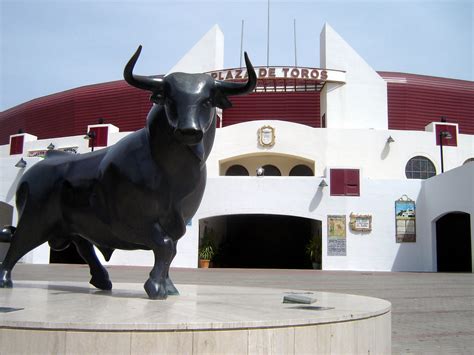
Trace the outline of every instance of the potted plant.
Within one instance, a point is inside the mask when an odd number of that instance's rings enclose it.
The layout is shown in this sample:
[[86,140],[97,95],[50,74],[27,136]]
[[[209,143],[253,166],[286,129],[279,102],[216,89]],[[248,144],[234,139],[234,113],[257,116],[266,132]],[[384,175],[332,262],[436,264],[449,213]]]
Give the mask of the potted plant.
[[208,268],[209,264],[215,253],[214,250],[213,246],[211,244],[207,244],[205,245],[200,247],[199,252],[199,267],[202,268]]
[[199,268],[208,268],[210,262],[215,254],[214,241],[213,243],[214,237],[214,233],[213,229],[206,226],[204,230],[203,236],[200,245],[198,253],[199,259]]
[[321,239],[316,237],[312,237],[306,247],[306,253],[309,257],[312,263],[313,269],[321,269],[322,263],[322,246]]

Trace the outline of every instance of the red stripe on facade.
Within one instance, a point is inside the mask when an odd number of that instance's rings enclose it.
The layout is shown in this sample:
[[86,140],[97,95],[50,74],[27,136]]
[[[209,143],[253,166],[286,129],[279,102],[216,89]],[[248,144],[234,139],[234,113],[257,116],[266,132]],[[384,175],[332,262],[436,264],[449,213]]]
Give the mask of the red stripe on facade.
[[250,121],[259,120],[284,120],[307,125],[313,127],[320,127],[320,92],[276,92],[266,93],[255,93],[245,96],[230,98],[233,104],[233,108],[225,110],[223,114],[223,125],[228,126],[234,124]]
[[442,116],[446,117],[449,123],[459,123],[459,133],[474,134],[474,82],[468,81],[399,73],[378,72],[387,82],[389,129],[410,130],[424,130],[425,126],[432,122],[439,122]]
[[[97,124],[99,119],[117,126],[122,131],[134,131],[145,126],[147,114],[151,106],[148,93],[131,87],[122,80],[86,86],[35,99],[0,113],[0,144],[8,144],[10,135],[17,133],[20,128],[25,132],[36,136],[41,139],[85,134],[88,125]],[[411,130],[423,131],[426,125],[440,120],[440,116],[446,116],[449,123],[459,123],[459,133],[474,134],[474,82],[401,73],[378,72],[388,83],[388,125],[390,129]],[[240,97],[232,97],[233,108],[225,110],[223,116],[223,125],[226,126],[247,121],[272,119],[289,121],[315,127],[320,127],[320,92],[272,92],[270,93],[257,93]]]

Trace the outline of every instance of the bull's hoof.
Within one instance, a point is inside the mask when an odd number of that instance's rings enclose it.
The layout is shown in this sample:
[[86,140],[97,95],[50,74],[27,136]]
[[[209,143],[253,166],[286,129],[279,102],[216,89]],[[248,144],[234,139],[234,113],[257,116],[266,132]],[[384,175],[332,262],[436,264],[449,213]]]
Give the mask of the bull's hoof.
[[108,291],[112,289],[112,283],[108,278],[93,276],[90,281],[90,284],[99,289]]
[[0,280],[0,288],[12,288],[13,286],[13,284],[11,280]]
[[168,295],[165,284],[161,284],[149,278],[144,285],[144,288],[147,294],[150,299],[157,299],[162,300],[166,299]]
[[179,292],[169,277],[168,279],[167,277],[166,282],[166,290],[168,295],[179,295]]
[[13,284],[9,272],[5,270],[0,270],[0,288],[12,288],[13,286]]

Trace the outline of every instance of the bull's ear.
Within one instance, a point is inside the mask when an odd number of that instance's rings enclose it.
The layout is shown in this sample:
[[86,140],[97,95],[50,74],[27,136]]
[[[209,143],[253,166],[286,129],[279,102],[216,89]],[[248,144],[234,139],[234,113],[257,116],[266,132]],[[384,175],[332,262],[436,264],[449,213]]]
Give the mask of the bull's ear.
[[217,91],[214,96],[214,106],[223,109],[231,108],[233,106],[230,100],[223,94],[219,91]]

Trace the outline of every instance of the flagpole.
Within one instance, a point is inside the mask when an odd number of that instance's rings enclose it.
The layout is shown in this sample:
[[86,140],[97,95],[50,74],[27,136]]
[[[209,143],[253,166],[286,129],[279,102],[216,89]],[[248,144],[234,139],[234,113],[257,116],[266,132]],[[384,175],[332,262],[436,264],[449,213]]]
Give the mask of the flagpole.
[[270,31],[270,0],[268,0],[267,17],[267,67],[269,67],[269,49]]

